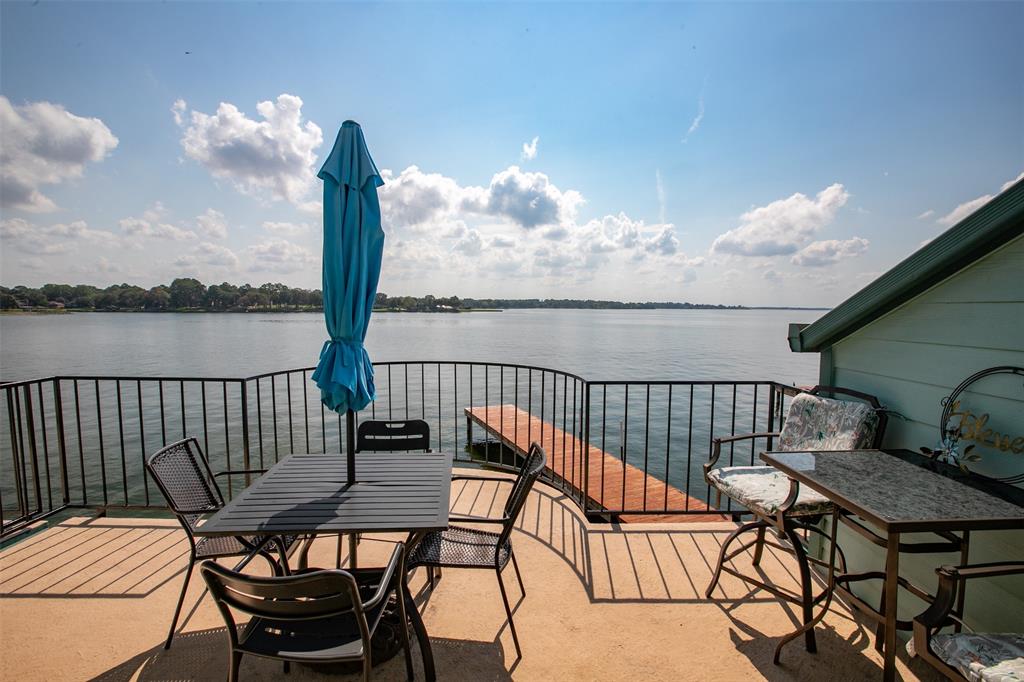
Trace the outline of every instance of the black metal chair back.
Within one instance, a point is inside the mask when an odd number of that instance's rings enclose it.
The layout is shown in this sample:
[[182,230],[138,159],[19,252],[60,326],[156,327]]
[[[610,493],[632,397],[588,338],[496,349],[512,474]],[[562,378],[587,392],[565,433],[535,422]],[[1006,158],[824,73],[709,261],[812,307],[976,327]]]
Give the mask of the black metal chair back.
[[418,419],[408,420],[370,420],[361,422],[358,427],[356,452],[405,451],[430,451],[430,429],[426,421]]
[[224,499],[196,438],[188,438],[166,446],[155,453],[147,460],[146,467],[167,501],[169,507],[182,524],[191,539],[196,524],[204,515],[218,510],[224,506]]
[[502,546],[512,533],[515,523],[523,507],[534,484],[542,473],[546,465],[546,455],[543,449],[538,443],[534,442],[531,446],[511,490],[504,506],[503,514],[505,522],[500,535],[498,546]]
[[363,615],[358,585],[352,574],[340,569],[324,570],[289,576],[265,577],[242,574],[212,562],[204,562],[200,569],[214,599],[223,612],[229,607],[253,616],[276,620],[315,620],[353,613]]

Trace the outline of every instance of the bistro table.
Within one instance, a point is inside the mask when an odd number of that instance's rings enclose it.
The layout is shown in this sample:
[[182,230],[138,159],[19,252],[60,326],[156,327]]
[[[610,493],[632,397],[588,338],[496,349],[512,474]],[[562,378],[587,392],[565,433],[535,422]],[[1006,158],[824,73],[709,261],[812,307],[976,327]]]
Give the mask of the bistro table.
[[[335,534],[373,532],[409,532],[407,547],[412,548],[427,532],[444,530],[448,524],[452,455],[444,453],[356,453],[356,481],[349,485],[345,458],[336,455],[314,454],[294,454],[284,458],[195,530],[196,536],[262,536]],[[423,622],[406,586],[407,610],[421,649],[426,679],[433,680],[435,676],[431,648]]]
[[[810,487],[833,502],[840,510],[857,516],[877,528],[886,541],[886,558],[884,574],[884,617],[883,681],[895,680],[895,666],[900,543],[901,533],[932,532],[941,535],[956,531],[1024,529],[1024,507],[913,462],[907,457],[878,450],[850,451],[784,452],[762,452],[761,459],[786,474],[791,480],[790,498],[794,500],[801,484]],[[844,577],[839,576],[830,581],[830,588]]]

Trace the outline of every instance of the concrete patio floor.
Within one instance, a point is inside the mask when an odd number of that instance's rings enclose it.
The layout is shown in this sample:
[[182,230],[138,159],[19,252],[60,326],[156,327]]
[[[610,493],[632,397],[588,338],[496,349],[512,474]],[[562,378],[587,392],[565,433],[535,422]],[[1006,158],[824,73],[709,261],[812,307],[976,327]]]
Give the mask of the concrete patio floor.
[[[729,523],[603,525],[588,523],[571,501],[542,484],[532,494],[513,541],[529,594],[520,600],[513,574],[508,583],[524,657],[517,662],[494,575],[489,571],[447,570],[431,594],[419,570],[411,582],[430,634],[439,680],[879,680],[882,660],[874,650],[871,629],[838,603],[817,629],[819,653],[807,654],[799,641],[786,647],[780,667],[771,663],[777,639],[794,628],[794,610],[726,575],[712,600],[703,596],[721,543],[734,525]],[[155,518],[69,518],[0,551],[0,678],[7,680],[222,680],[226,678],[226,636],[223,623],[197,574],[188,593],[179,632],[170,651],[161,648],[186,565],[187,541],[175,521]],[[499,515],[506,488],[493,483],[456,484],[452,492],[458,512]],[[760,567],[769,579],[795,586],[793,558],[769,550]],[[241,667],[242,680],[282,679],[281,664],[246,656]],[[374,565],[388,556],[391,536],[366,536],[360,546],[360,565]],[[939,679],[926,665],[900,651],[898,673],[902,679]],[[321,538],[311,552],[310,565],[333,566],[336,538]],[[374,679],[404,680],[404,666],[401,655],[375,669]],[[286,679],[356,679],[293,666]],[[422,679],[418,648],[413,647],[418,679]],[[253,570],[266,570],[258,559]]]

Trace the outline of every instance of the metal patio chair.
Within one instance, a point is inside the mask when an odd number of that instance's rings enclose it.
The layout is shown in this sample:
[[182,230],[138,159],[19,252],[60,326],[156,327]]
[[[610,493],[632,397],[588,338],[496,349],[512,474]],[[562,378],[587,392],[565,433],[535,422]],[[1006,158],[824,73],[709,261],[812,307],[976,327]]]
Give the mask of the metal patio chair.
[[356,452],[413,451],[421,450],[425,452],[430,452],[430,428],[426,421],[419,419],[407,420],[369,420],[361,422],[358,426]]
[[546,454],[539,444],[533,442],[516,478],[456,477],[452,479],[493,480],[511,484],[511,489],[504,505],[502,517],[497,518],[451,515],[448,520],[455,522],[497,525],[501,527],[500,532],[492,532],[464,526],[452,525],[446,530],[427,534],[422,541],[410,550],[408,570],[421,566],[437,568],[493,569],[496,573],[503,602],[518,658],[521,658],[521,650],[510,604],[502,578],[502,572],[511,560],[523,597],[527,594],[512,547],[511,535],[518,517],[534,484],[546,467]]
[[[286,672],[289,661],[311,664],[331,664],[362,661],[362,680],[369,680],[372,663],[371,642],[391,597],[395,595],[400,622],[407,625],[402,572],[404,545],[398,544],[385,568],[311,570],[291,576],[259,577],[241,574],[209,561],[201,563],[200,571],[227,625],[230,659],[229,682],[237,682],[241,659],[244,654],[284,661]],[[406,626],[398,628],[404,651],[408,680],[414,678],[408,630]],[[234,609],[253,617],[240,632],[230,609]]]
[[[754,516],[754,520],[739,526],[722,545],[715,570],[706,591],[706,597],[710,599],[723,571],[802,607],[804,624],[811,622],[811,608],[829,594],[827,588],[814,596],[806,562],[824,565],[822,560],[806,555],[796,530],[817,534],[829,542],[830,537],[816,525],[821,516],[832,513],[835,507],[829,500],[812,489],[802,486],[796,499],[789,499],[790,482],[787,476],[773,467],[764,465],[715,467],[722,454],[722,446],[745,440],[762,439],[778,439],[773,451],[848,450],[880,447],[887,417],[876,397],[845,388],[825,386],[816,386],[793,397],[784,426],[780,432],[744,434],[714,439],[710,460],[704,466],[704,479],[716,492],[716,507],[720,508],[722,495],[736,501]],[[800,565],[801,593],[796,595],[725,565],[734,557],[753,547],[753,566],[759,566],[765,544],[797,555]],[[765,538],[768,528],[773,529],[779,538],[787,539],[791,547],[769,542]],[[734,542],[749,532],[756,532],[755,538],[730,551]],[[813,629],[806,634],[808,652],[816,650]],[[840,395],[856,398],[857,402],[824,397]],[[839,548],[838,556],[845,573],[845,557]]]
[[940,629],[950,625],[963,625],[962,619],[956,615],[958,592],[963,590],[967,580],[1024,574],[1024,562],[998,562],[984,564],[961,566],[944,566],[936,570],[939,580],[937,594],[930,607],[913,620],[913,639],[907,644],[911,655],[919,656],[950,679],[992,682],[1024,679],[1024,633],[987,633],[965,632],[939,633]]
[[[247,556],[255,552],[267,560],[276,575],[288,574],[287,551],[294,541],[292,537],[261,538],[253,537],[196,537],[193,531],[204,517],[223,508],[225,501],[215,478],[220,475],[264,473],[262,470],[234,470],[213,474],[197,440],[192,437],[164,446],[147,460],[146,467],[184,530],[190,546],[189,562],[164,648],[169,650],[196,560]],[[265,547],[271,543],[275,545],[281,559],[275,560]]]

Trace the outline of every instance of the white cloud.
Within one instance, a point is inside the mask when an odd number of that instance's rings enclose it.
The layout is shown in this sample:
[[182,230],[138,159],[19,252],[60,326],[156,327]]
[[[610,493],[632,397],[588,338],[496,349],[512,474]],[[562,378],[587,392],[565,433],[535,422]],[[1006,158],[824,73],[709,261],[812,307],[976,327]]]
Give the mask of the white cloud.
[[197,161],[216,177],[229,179],[241,192],[261,198],[268,197],[301,205],[307,203],[307,196],[315,185],[314,169],[317,158],[316,150],[323,142],[322,130],[312,121],[303,121],[301,109],[303,102],[299,97],[283,93],[274,101],[258,102],[256,109],[262,121],[250,119],[233,104],[222,102],[213,116],[192,109],[187,128],[184,116],[187,106],[183,100],[176,101],[172,110],[176,122],[184,128],[181,142],[187,157]]
[[453,250],[460,252],[468,256],[475,256],[480,254],[484,247],[484,243],[480,233],[476,230],[470,229],[452,246]]
[[698,110],[681,142],[685,144],[692,134],[696,133],[702,122],[705,112],[705,105],[703,87],[698,99]]
[[[970,215],[993,199],[995,195],[987,194],[957,205],[954,209],[944,216],[938,219],[939,223],[947,227],[951,227]],[[1007,190],[1020,180],[1024,179],[1024,171],[1015,178],[1006,182],[1002,185],[997,193],[1001,193]]]
[[134,216],[121,219],[119,225],[122,231],[130,237],[144,237],[177,241],[183,241],[197,238],[195,231],[165,221],[166,211],[161,202],[156,202],[152,207],[148,209],[140,216]]
[[822,190],[812,199],[799,192],[764,206],[754,208],[741,215],[739,226],[717,237],[711,247],[712,252],[745,256],[772,256],[793,254],[812,239],[813,235],[832,221],[840,208],[846,203],[850,196],[841,184],[836,183]]
[[110,231],[90,229],[85,221],[77,221],[40,226],[20,218],[0,220],[0,236],[5,242],[14,245],[20,252],[38,255],[49,255],[71,252],[79,241],[89,242],[107,248],[118,247],[122,243],[116,234]]
[[262,227],[266,232],[283,237],[295,237],[304,235],[309,233],[311,229],[310,225],[306,223],[276,222],[269,221],[262,222]]
[[224,214],[211,208],[195,218],[201,232],[210,238],[223,239],[227,237],[227,226]]
[[5,96],[0,96],[0,207],[35,212],[54,211],[58,206],[39,190],[41,186],[57,184],[67,179],[81,177],[86,163],[102,161],[118,144],[118,139],[100,119],[80,117],[68,112],[63,106],[43,101],[13,106]]
[[227,268],[233,270],[239,266],[239,260],[236,254],[227,247],[209,242],[202,242],[191,251],[191,253],[177,258],[174,263],[177,267],[193,267],[197,265],[208,265]]
[[928,209],[917,216],[916,220],[925,220],[929,218],[935,214],[935,211],[932,209]]
[[510,167],[494,175],[485,195],[479,196],[478,200],[467,199],[464,206],[471,211],[497,217],[504,217],[527,229],[543,225],[550,225],[574,219],[579,206],[583,203],[582,195],[573,190],[563,192],[550,182],[547,175],[537,172],[524,172],[517,166]]
[[857,237],[847,240],[828,240],[813,242],[802,249],[791,258],[792,263],[799,266],[812,267],[817,267],[836,263],[845,258],[855,257],[864,253],[869,245],[869,240]]
[[532,160],[536,158],[538,150],[539,136],[533,137],[531,142],[527,143],[523,143],[521,155],[522,160]]
[[282,239],[273,239],[249,246],[246,251],[251,259],[250,271],[266,271],[284,274],[296,272],[304,269],[317,267],[319,261],[309,249]]
[[517,166],[511,166],[493,176],[488,187],[462,186],[454,179],[435,173],[425,173],[415,166],[410,166],[396,176],[389,169],[381,172],[386,184],[379,190],[385,227],[424,229],[447,225],[471,215],[508,220],[521,227],[528,229],[573,221],[583,200],[582,195],[574,190],[561,191],[544,173],[523,171]]

